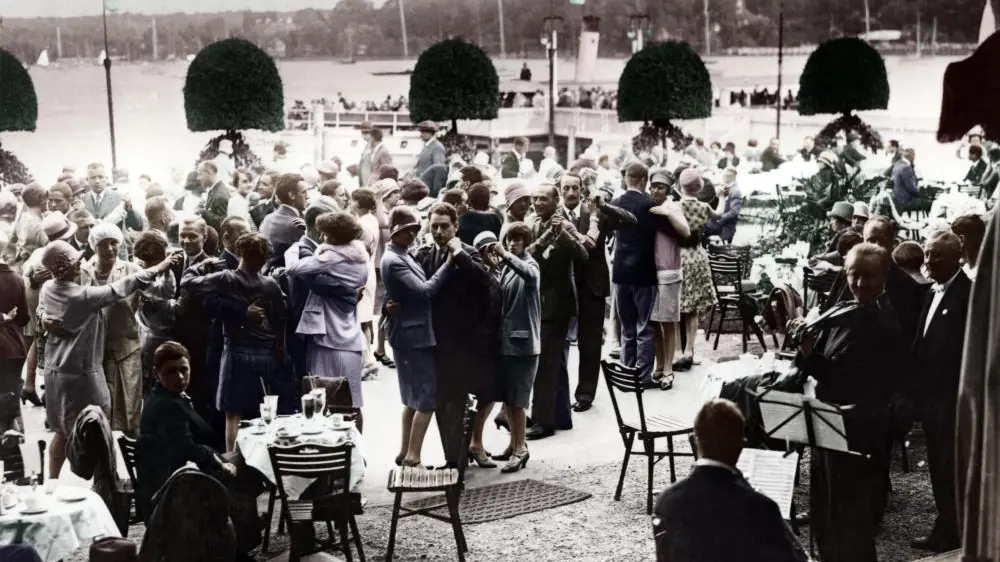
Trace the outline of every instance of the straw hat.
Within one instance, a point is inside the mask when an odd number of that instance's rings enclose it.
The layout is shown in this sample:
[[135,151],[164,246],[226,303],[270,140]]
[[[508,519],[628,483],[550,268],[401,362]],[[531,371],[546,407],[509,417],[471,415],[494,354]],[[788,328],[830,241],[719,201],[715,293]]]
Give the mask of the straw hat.
[[42,219],[41,223],[41,227],[50,242],[58,240],[66,240],[75,234],[77,228],[76,224],[68,220],[62,212],[58,211],[54,211]]

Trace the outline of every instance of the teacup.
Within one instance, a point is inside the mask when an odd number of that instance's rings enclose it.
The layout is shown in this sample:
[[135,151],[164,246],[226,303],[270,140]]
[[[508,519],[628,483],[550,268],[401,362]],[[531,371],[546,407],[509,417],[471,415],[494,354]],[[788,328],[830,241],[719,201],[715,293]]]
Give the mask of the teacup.
[[59,484],[59,479],[51,479],[46,480],[44,484],[44,490],[45,494],[50,495],[54,493],[57,488]]
[[41,497],[35,494],[28,494],[22,498],[24,505],[25,510],[31,511],[35,511],[40,507],[41,503]]

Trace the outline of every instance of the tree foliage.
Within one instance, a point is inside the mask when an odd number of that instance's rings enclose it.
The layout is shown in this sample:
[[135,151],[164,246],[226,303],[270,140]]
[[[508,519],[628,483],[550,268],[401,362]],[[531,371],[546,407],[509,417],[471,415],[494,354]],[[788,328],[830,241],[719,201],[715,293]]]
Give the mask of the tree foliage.
[[270,56],[252,43],[242,39],[226,39],[212,44],[201,51],[189,66],[183,92],[188,129],[195,132],[220,130],[227,131],[254,129],[269,131],[284,130],[284,95],[282,81],[275,64]]
[[890,93],[888,78],[883,58],[871,45],[859,38],[849,37],[829,40],[820,45],[808,58],[800,80],[798,112],[803,115],[832,114],[848,115],[853,111],[887,109]]
[[450,39],[439,43],[422,53],[417,61],[410,79],[409,108],[411,118],[415,123],[423,121],[490,120],[497,118],[500,101],[498,74],[489,56],[478,46],[460,39]]
[[31,77],[17,58],[6,50],[0,49],[0,131],[35,131],[38,113],[38,106],[36,94]]
[[670,41],[649,45],[630,58],[619,80],[618,93],[618,121],[667,122],[676,119],[702,119],[710,116],[713,98],[710,74],[701,58],[689,44],[683,42]]

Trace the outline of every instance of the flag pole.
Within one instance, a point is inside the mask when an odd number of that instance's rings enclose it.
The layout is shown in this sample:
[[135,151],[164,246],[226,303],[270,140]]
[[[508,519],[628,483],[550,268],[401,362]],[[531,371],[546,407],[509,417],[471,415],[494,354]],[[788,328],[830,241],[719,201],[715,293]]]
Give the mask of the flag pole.
[[117,161],[113,101],[111,70],[112,65],[109,48],[107,26],[107,5],[106,0],[102,0],[102,14],[103,28],[104,50],[105,55],[103,63],[105,70],[110,133],[112,160],[112,179],[118,170]]

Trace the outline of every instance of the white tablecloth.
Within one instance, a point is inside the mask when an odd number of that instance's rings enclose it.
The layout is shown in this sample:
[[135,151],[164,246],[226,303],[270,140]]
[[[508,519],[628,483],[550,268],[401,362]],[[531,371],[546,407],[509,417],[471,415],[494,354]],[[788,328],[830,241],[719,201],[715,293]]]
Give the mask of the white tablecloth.
[[725,383],[751,376],[773,371],[783,372],[792,366],[789,361],[775,359],[773,353],[767,353],[764,358],[757,358],[753,356],[742,356],[739,360],[713,364],[709,368],[703,380],[699,393],[702,400],[707,401],[718,398]]
[[[254,434],[256,427],[241,428],[237,437],[237,445],[246,464],[261,472],[270,483],[276,484],[273,468],[267,448],[275,443],[277,429],[286,428],[299,435],[297,443],[312,443],[330,446],[338,446],[349,440],[354,446],[351,456],[350,483],[350,491],[356,491],[363,480],[365,469],[364,451],[362,435],[353,423],[343,430],[330,429],[328,420],[314,418],[309,424],[323,424],[324,431],[316,435],[302,435],[301,431],[307,422],[301,415],[279,418],[273,421],[263,434]],[[312,479],[293,477],[285,477],[286,491],[295,498],[311,483]]]
[[[73,552],[99,538],[121,536],[112,516],[101,498],[90,490],[79,488],[86,495],[83,500],[71,502],[59,500],[59,490],[53,495],[44,495],[41,506],[48,508],[44,513],[29,515],[20,514],[25,504],[21,502],[0,518],[0,545],[21,544],[33,546],[38,552],[44,562],[55,562],[69,557]],[[22,497],[30,493],[30,488],[17,488],[17,494]]]

